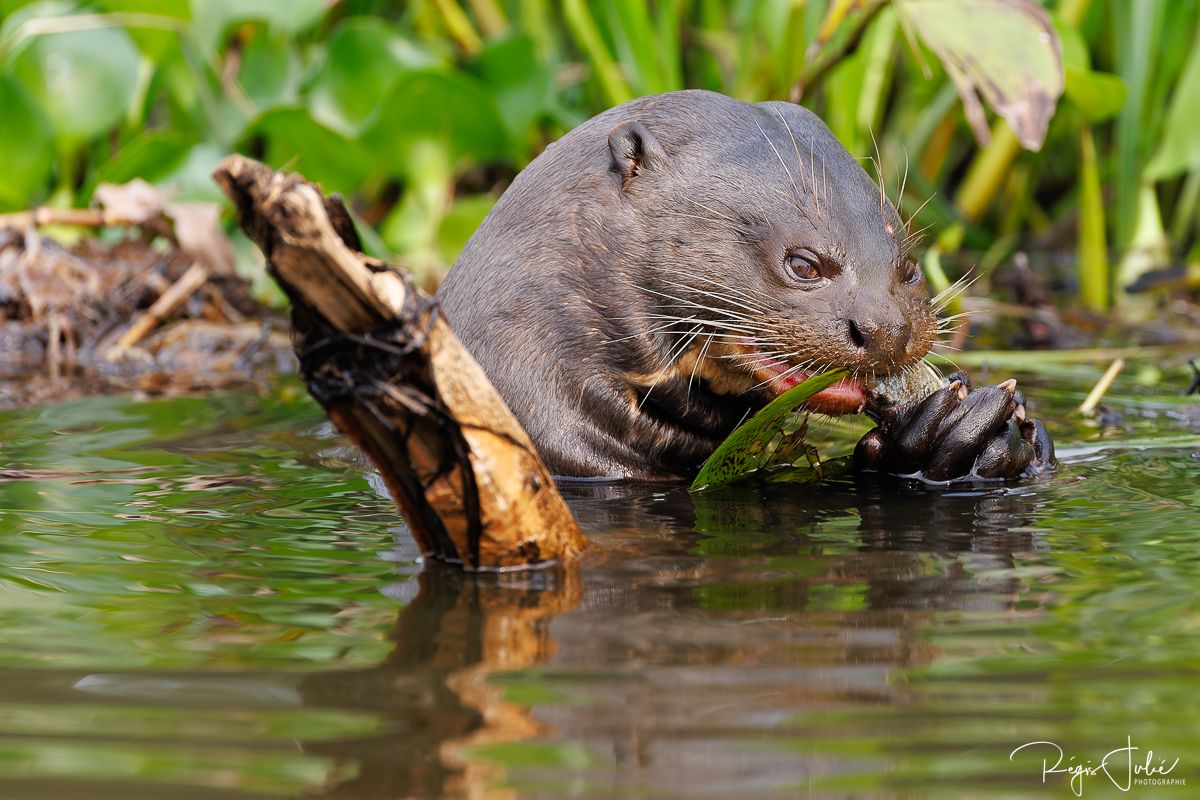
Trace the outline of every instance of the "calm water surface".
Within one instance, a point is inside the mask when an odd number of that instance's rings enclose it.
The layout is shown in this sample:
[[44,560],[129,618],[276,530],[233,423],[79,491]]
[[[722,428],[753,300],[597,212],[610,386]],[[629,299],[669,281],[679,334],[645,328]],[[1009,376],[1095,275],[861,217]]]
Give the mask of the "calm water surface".
[[[1083,797],[1200,797],[1200,403],[1161,398],[1124,377],[1103,428],[1067,420],[1100,368],[1076,367],[1032,392],[1068,458],[1053,479],[980,491],[928,491],[836,480],[817,486],[759,484],[700,496],[664,486],[570,484],[563,490],[600,552],[573,570],[475,579],[419,560],[394,513],[297,385],[270,394],[148,401],[99,399],[0,414],[0,545],[0,798],[180,799],[479,797],[1071,797],[1064,775],[1041,776],[1049,744],[1009,754],[1026,741],[1055,741],[1069,767],[1133,743],[1135,764],[1164,762],[1186,786],[1133,786],[1126,795],[1103,774],[1082,778]],[[1127,753],[1109,758],[1113,776],[1125,783]]]

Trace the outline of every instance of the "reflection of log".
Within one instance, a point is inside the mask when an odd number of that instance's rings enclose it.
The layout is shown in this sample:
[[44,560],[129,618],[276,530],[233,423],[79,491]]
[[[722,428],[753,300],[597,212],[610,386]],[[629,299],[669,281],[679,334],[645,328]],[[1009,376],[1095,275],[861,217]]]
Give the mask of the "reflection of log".
[[299,685],[306,706],[344,710],[358,709],[390,719],[379,735],[366,738],[304,743],[305,752],[335,761],[334,777],[351,771],[353,778],[334,778],[318,796],[326,799],[372,797],[510,797],[515,795],[496,785],[503,780],[503,769],[471,755],[472,748],[529,739],[545,732],[526,707],[506,700],[504,687],[488,680],[493,673],[528,668],[546,662],[556,650],[548,629],[553,619],[578,607],[583,590],[577,562],[560,569],[474,577],[433,564],[419,575],[420,592],[399,614],[394,634],[395,648],[384,663],[372,669],[309,674]]
[[529,439],[478,366],[437,313],[436,303],[415,288],[408,276],[362,254],[347,211],[338,198],[324,198],[315,186],[240,156],[230,156],[216,169],[215,178],[237,206],[239,223],[266,253],[272,274],[292,299],[297,352],[308,388],[336,424],[370,456],[383,475],[422,550],[470,569],[522,566],[569,558],[583,548],[584,539]]

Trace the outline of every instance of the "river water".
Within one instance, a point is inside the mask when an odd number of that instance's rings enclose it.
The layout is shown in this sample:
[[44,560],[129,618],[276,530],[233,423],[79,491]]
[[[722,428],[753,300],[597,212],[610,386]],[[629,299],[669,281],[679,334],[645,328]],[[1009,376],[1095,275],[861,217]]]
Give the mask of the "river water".
[[[1070,797],[1070,776],[1044,768],[1099,765],[1108,753],[1107,770],[1075,779],[1083,797],[1195,797],[1200,784],[1200,403],[1166,396],[1172,380],[1186,386],[1181,358],[1127,371],[1099,423],[1082,423],[1070,414],[1104,364],[1078,364],[1032,378],[1031,409],[1050,424],[1065,461],[1058,475],[1034,482],[950,491],[838,478],[813,486],[760,482],[696,496],[672,486],[572,483],[562,488],[597,551],[573,568],[476,579],[419,559],[395,513],[298,385],[285,381],[269,393],[168,400],[94,399],[0,414],[0,575],[0,797],[116,799],[511,797]],[[1159,782],[1120,789],[1149,762]],[[1146,369],[1167,382],[1145,387]]]

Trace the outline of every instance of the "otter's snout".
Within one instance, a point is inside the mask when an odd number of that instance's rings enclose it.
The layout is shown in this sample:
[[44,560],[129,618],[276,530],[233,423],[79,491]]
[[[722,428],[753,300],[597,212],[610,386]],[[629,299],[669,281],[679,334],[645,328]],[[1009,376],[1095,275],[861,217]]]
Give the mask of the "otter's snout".
[[872,315],[855,314],[846,319],[847,336],[850,344],[857,352],[858,360],[862,365],[875,371],[886,372],[906,362],[908,343],[912,336],[912,324],[905,319],[884,320]]

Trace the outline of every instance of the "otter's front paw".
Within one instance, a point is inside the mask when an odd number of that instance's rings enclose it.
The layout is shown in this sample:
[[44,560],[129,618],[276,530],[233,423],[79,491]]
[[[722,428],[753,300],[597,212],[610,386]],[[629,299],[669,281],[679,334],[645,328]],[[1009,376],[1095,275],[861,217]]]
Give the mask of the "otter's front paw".
[[1054,446],[1043,424],[1027,417],[1023,399],[1013,380],[971,391],[966,376],[955,375],[947,386],[918,401],[879,411],[879,425],[860,439],[854,455],[855,469],[861,471],[877,471],[906,476],[916,476],[936,482],[975,478],[996,479],[1051,472],[1054,468]]

